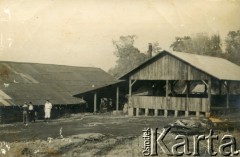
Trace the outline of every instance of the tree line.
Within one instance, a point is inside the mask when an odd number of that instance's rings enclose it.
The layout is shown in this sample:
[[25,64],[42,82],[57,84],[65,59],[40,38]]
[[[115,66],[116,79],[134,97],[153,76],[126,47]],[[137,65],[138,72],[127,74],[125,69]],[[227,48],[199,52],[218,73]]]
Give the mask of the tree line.
[[[219,34],[208,35],[207,33],[198,33],[192,36],[176,37],[170,46],[170,48],[174,51],[190,53],[204,55],[224,58],[240,66],[240,30],[235,31],[229,31],[225,39],[223,41]],[[115,49],[114,53],[117,58],[116,65],[109,70],[109,73],[117,78],[123,75],[131,70],[145,61],[149,58],[146,52],[142,52],[136,47],[134,45],[136,39],[136,35],[130,35],[126,36],[120,36],[119,40],[113,40],[113,44]],[[159,53],[161,49],[158,42],[152,43],[153,55]]]

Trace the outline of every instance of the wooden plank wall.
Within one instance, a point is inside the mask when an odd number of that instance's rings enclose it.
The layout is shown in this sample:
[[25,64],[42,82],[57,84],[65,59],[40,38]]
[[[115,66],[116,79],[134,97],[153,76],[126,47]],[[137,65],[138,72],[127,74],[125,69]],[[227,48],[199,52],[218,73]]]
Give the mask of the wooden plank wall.
[[204,73],[197,69],[172,56],[168,54],[167,54],[157,60],[154,61],[148,65],[141,69],[135,73],[129,78],[132,80],[208,80],[210,77]]
[[181,97],[169,97],[167,103],[167,108],[164,107],[164,105],[166,98],[164,97],[145,96],[144,96],[132,96],[131,99],[131,107],[135,108],[139,108],[158,109],[177,110],[183,111],[187,110],[187,103],[190,105],[188,105],[188,109],[189,111],[193,111],[206,112],[207,110],[207,105],[208,99],[206,98],[188,98],[188,102],[187,102],[187,98]]

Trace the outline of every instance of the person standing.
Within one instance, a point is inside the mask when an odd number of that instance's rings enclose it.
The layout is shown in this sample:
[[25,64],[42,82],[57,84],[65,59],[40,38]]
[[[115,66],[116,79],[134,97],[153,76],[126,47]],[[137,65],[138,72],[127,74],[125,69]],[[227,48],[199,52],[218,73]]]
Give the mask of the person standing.
[[45,116],[45,122],[49,119],[50,119],[51,114],[52,104],[49,100],[47,100],[44,106]]
[[35,124],[35,115],[34,108],[32,102],[29,102],[29,108],[28,106],[29,114],[29,121],[32,122],[32,120]]
[[23,111],[23,122],[27,127],[28,123],[28,106],[26,102],[25,102],[23,106],[22,105]]

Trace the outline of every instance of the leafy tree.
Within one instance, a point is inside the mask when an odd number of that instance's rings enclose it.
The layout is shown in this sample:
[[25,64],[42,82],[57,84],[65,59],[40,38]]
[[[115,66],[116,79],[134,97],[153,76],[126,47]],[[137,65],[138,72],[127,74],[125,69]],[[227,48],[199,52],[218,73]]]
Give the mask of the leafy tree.
[[199,33],[192,37],[187,36],[181,37],[176,37],[174,42],[170,45],[170,49],[171,48],[175,51],[191,53],[206,55],[215,56],[221,56],[222,52],[221,45],[221,40],[219,35],[215,35],[215,34],[210,37],[207,34],[203,33]]
[[226,47],[225,52],[226,50],[226,58],[235,63],[239,65],[240,65],[240,30],[236,30],[238,31],[230,31],[227,36],[225,40]]
[[118,78],[119,77],[128,72],[145,61],[147,59],[147,55],[143,53],[140,52],[139,49],[134,46],[134,44],[136,37],[135,35],[130,35],[126,36],[120,36],[119,40],[115,41],[114,39],[113,44],[115,48],[115,52],[114,53],[117,57],[118,58],[116,62],[117,63],[114,67],[109,70],[109,73]]
[[159,44],[158,42],[153,42],[152,45],[152,54],[154,55],[158,54],[161,50],[162,49]]
[[207,53],[208,54],[211,56],[222,56],[223,50],[222,52],[221,45],[222,47],[221,40],[220,36],[215,34],[216,35],[212,35],[210,39],[210,43],[209,46],[210,46]]
[[183,37],[176,37],[174,42],[170,45],[170,49],[171,48],[175,51],[184,52],[182,51],[190,53],[189,48],[190,50],[193,49],[189,47],[192,47],[191,39],[192,40],[189,36],[185,36]]

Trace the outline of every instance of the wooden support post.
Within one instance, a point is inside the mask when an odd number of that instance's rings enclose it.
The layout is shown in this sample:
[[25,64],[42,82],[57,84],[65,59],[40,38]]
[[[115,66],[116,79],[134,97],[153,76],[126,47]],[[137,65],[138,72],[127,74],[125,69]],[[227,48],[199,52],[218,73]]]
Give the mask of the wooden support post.
[[116,90],[116,111],[120,110],[119,109],[119,87],[117,87]]
[[136,116],[139,116],[139,108],[136,108]]
[[169,80],[166,80],[166,87],[165,100],[164,114],[164,117],[167,117],[168,116],[168,112],[167,107],[168,109],[167,105],[168,107],[168,99],[169,87],[168,89]]
[[172,96],[174,96],[175,92],[174,94],[174,86],[173,81],[170,81],[170,87]]
[[187,86],[186,95],[188,99],[190,92],[190,82],[188,81],[186,82]]
[[168,115],[168,110],[166,108],[164,111],[164,117],[167,117]]
[[0,125],[2,122],[2,107],[0,107]]
[[222,83],[220,79],[219,82],[219,95],[222,95]]
[[166,97],[168,97],[169,90],[168,86],[169,88],[168,84],[169,86],[169,80],[166,80]]
[[132,88],[131,84],[131,80],[129,78],[129,98],[132,94],[132,89],[131,86]]
[[[190,94],[190,82],[189,81],[186,81],[186,86],[188,87],[186,88],[186,104],[185,105],[187,106],[185,107],[185,111],[187,111],[187,114],[189,110],[189,105],[192,105],[189,103],[189,94]],[[188,114],[187,115],[188,116]],[[185,114],[186,115],[186,114]]]
[[[58,107],[58,119],[61,115],[60,114],[61,103]],[[39,109],[39,104],[38,107]]]
[[175,110],[174,113],[174,117],[178,117],[178,110]]
[[168,89],[169,80],[166,80],[166,87],[165,100],[165,105],[164,109],[167,109],[168,103],[168,99],[169,87]]
[[196,117],[200,117],[200,112],[198,110],[196,113]]
[[158,109],[155,109],[154,112],[154,116],[158,116]]
[[[129,77],[129,89],[128,102],[128,106],[129,108],[133,108],[132,104],[131,103],[132,90],[131,87],[131,80]],[[133,115],[134,109],[132,109],[132,113],[130,112],[130,116],[132,114]]]
[[207,92],[207,85],[204,85],[204,94],[208,93]]
[[130,116],[134,116],[134,108],[128,108],[128,115]]
[[95,91],[94,96],[94,113],[98,112],[97,111],[97,93]]
[[209,117],[210,116],[211,104],[211,85],[212,87],[211,77],[208,81],[208,104],[206,113],[206,117]]
[[145,108],[145,116],[148,116],[149,112],[149,109],[147,108]]
[[226,100],[226,108],[229,109],[229,84],[230,86],[229,82],[226,82],[227,95]]

